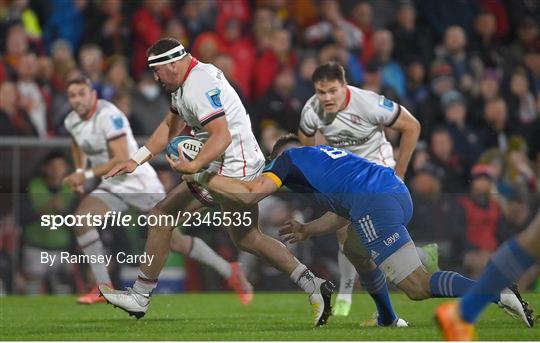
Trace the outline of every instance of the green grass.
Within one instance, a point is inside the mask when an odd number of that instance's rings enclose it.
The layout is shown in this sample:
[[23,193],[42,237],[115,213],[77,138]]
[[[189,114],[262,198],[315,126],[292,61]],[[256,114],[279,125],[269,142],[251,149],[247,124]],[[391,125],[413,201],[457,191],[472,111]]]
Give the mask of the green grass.
[[[38,296],[34,297],[18,296],[0,297],[0,340],[231,340],[439,340],[440,336],[432,318],[434,308],[441,300],[430,300],[414,303],[398,293],[392,296],[395,307],[400,316],[412,323],[410,328],[360,328],[359,323],[371,317],[375,308],[366,294],[356,294],[350,317],[331,317],[325,327],[313,328],[310,321],[307,297],[300,293],[257,293],[251,306],[242,306],[233,294],[211,294],[155,295],[147,316],[137,321],[120,310],[104,304],[89,306],[76,305],[74,296]],[[490,306],[483,316],[478,326],[479,337],[483,340],[538,340],[540,336],[540,325],[529,330],[520,322],[508,316],[495,306]],[[525,295],[533,307],[540,308],[540,294],[529,293]]]

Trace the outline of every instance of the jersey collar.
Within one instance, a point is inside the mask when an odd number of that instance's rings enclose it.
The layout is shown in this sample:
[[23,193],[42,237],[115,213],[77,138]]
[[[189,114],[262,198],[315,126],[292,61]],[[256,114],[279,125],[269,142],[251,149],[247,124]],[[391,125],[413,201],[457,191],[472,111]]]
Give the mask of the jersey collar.
[[339,111],[341,111],[345,110],[348,106],[350,102],[351,94],[350,90],[348,86],[346,86],[346,95],[345,102],[343,108]]
[[187,69],[182,81],[182,85],[184,83],[191,71],[199,62],[195,57],[192,57],[190,64]]

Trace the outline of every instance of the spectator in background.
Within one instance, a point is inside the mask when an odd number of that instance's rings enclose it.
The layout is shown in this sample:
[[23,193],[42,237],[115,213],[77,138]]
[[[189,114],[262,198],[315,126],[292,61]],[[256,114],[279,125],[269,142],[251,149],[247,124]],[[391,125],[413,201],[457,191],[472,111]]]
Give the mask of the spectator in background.
[[41,25],[37,16],[33,9],[29,5],[30,0],[18,0],[14,1],[10,1],[10,6],[8,12],[4,18],[0,18],[0,20],[7,22],[20,22],[24,28],[27,35],[30,40],[35,42],[35,43],[39,44],[41,39],[42,33]]
[[277,140],[282,136],[288,132],[282,130],[276,122],[272,120],[263,120],[260,125],[260,134],[261,150],[265,156],[270,156],[273,147]]
[[58,39],[66,39],[76,51],[79,48],[82,38],[85,20],[86,19],[83,13],[88,3],[87,1],[74,1],[52,0],[47,3],[50,7],[50,14],[48,17],[44,27],[43,37],[46,45],[47,51],[50,51],[52,43]]
[[361,60],[363,64],[365,64],[372,59],[374,54],[373,43],[373,37],[375,30],[372,21],[373,17],[372,8],[369,2],[365,1],[360,1],[353,6],[351,18],[352,22],[362,31],[363,39],[361,53]]
[[123,91],[115,93],[111,101],[116,107],[125,114],[129,122],[134,136],[144,135],[144,130],[138,118],[133,118],[132,102],[131,93]]
[[100,46],[105,56],[109,56],[117,54],[125,54],[131,51],[129,21],[127,20],[125,12],[122,8],[122,0],[103,0],[95,5],[90,4],[85,11],[85,25],[83,41],[86,44],[95,44]]
[[510,78],[510,86],[509,93],[506,100],[509,108],[513,109],[511,112],[513,115],[511,120],[519,133],[526,137],[530,137],[529,133],[532,123],[537,119],[536,102],[533,93],[529,90],[527,77],[523,69],[519,68],[514,71]]
[[304,103],[294,96],[295,82],[294,72],[290,69],[282,69],[275,78],[272,88],[261,98],[257,102],[255,112],[260,121],[269,120],[276,122],[286,132],[293,132],[297,130],[300,119],[300,115]]
[[501,241],[499,235],[501,231],[502,219],[502,215],[501,208],[497,201],[491,196],[491,192],[493,185],[493,178],[489,166],[479,164],[474,166],[471,173],[472,181],[469,194],[459,198],[459,202],[463,208],[466,224],[466,235],[468,246],[468,250],[465,254],[463,263],[471,278],[476,279],[483,270],[491,255],[497,248]]
[[513,187],[519,189],[527,194],[536,192],[538,189],[538,180],[533,170],[532,165],[527,155],[527,149],[528,149],[526,141],[521,136],[510,136],[509,145],[507,154],[508,166],[508,173],[509,179]]
[[446,127],[452,139],[454,150],[458,155],[466,175],[479,156],[482,149],[480,140],[476,131],[467,125],[467,112],[466,101],[458,91],[453,90],[443,94],[441,98],[441,103],[445,113]]
[[33,178],[30,182],[28,187],[26,212],[24,213],[23,232],[23,259],[21,264],[26,280],[26,293],[31,294],[39,294],[44,292],[46,283],[51,286],[50,292],[57,294],[66,294],[70,292],[69,279],[71,272],[71,264],[57,263],[51,266],[39,262],[40,256],[44,251],[53,256],[60,257],[60,252],[70,249],[71,235],[69,228],[65,227],[59,227],[55,230],[41,226],[41,215],[66,215],[72,210],[75,204],[75,196],[66,185],[62,185],[62,180],[68,173],[68,164],[65,156],[55,150],[46,156],[41,165],[40,176]]
[[364,80],[364,72],[362,67],[355,55],[350,53],[344,48],[337,44],[332,43],[324,46],[320,49],[319,56],[319,63],[323,64],[328,62],[335,61],[341,64],[345,69],[347,77],[348,84],[355,86],[359,86]]
[[[525,51],[535,44],[535,43],[539,37],[539,24],[533,19],[529,17],[521,17],[518,22],[520,23],[513,27],[517,27],[517,38],[504,47],[503,54],[504,70],[506,71],[513,70],[517,65],[521,64],[524,60]],[[508,7],[512,9],[512,6]]]
[[133,45],[132,55],[131,59],[133,76],[137,81],[147,66],[146,50],[156,41],[162,36],[164,26],[167,21],[174,16],[167,1],[165,0],[143,0],[142,5],[136,10],[131,19],[131,34]]
[[120,93],[130,94],[134,86],[134,83],[129,74],[128,63],[125,57],[118,55],[108,57],[107,64],[107,68],[105,73],[105,77],[101,93],[103,99],[110,100]]
[[255,49],[257,54],[259,54],[266,50],[271,48],[272,33],[279,25],[279,21],[272,10],[266,7],[257,8],[254,14],[252,33],[255,40]]
[[131,118],[140,123],[142,131],[140,134],[144,135],[148,135],[152,134],[154,128],[158,126],[163,119],[163,115],[169,111],[170,101],[161,91],[161,89],[155,80],[150,70],[147,70],[142,74],[133,91],[131,97],[131,106],[132,114]]
[[444,60],[451,65],[454,79],[460,90],[463,92],[469,91],[473,84],[472,73],[468,54],[466,49],[467,45],[467,37],[462,27],[456,26],[450,26],[445,30],[443,44],[436,51],[437,58]]
[[533,45],[526,49],[523,61],[527,69],[528,76],[529,80],[530,88],[534,93],[540,93],[540,38],[538,38]]
[[37,132],[38,136],[41,138],[51,137],[53,133],[50,121],[49,114],[51,96],[48,90],[42,87],[36,81],[38,69],[37,58],[33,53],[28,53],[22,56],[17,67],[17,76],[18,80],[17,85],[21,105],[28,114],[29,118]]
[[18,65],[22,57],[29,52],[29,46],[28,37],[22,25],[18,24],[14,24],[8,28],[5,46],[5,53],[4,58],[8,78],[13,79],[15,78]]
[[441,182],[443,192],[450,193],[457,193],[464,190],[464,183],[463,168],[459,159],[459,157],[454,150],[452,139],[447,129],[439,127],[432,133],[430,145],[430,155],[429,164],[433,168],[433,172]]
[[19,104],[19,95],[15,83],[8,81],[4,81],[0,83],[0,136],[37,136],[37,132],[29,118],[27,113]]
[[100,47],[96,45],[92,44],[88,44],[81,47],[79,54],[79,62],[82,73],[86,76],[92,81],[92,85],[94,89],[98,92],[98,97],[101,97],[101,95],[103,84],[103,77],[104,59],[102,51]]
[[255,70],[257,71],[253,76],[254,93],[255,97],[259,97],[265,94],[272,85],[276,76],[281,69],[294,68],[297,63],[297,58],[295,53],[292,49],[290,33],[283,29],[277,29],[272,32],[271,47],[262,52],[261,56],[258,56],[255,62]]
[[406,107],[410,109],[412,113],[416,113],[420,105],[425,101],[426,101],[429,95],[429,89],[425,83],[426,76],[426,72],[423,64],[416,60],[412,60],[406,67],[407,84],[406,87],[406,96],[403,102],[405,103]]
[[213,63],[214,59],[220,52],[220,42],[217,34],[213,32],[203,32],[194,40],[192,50],[193,54],[197,57],[197,59],[204,63]]
[[187,29],[180,19],[174,17],[166,22],[165,32],[164,36],[174,38],[182,42],[185,48],[189,48],[191,41]]
[[484,109],[484,125],[479,133],[482,144],[485,149],[494,147],[498,148],[502,151],[507,151],[509,138],[511,131],[508,122],[508,111],[506,103],[501,97],[488,100]]
[[390,86],[384,84],[380,65],[377,61],[373,60],[367,64],[365,71],[364,79],[364,83],[362,85],[363,89],[372,91],[378,94],[384,95],[385,97],[394,101],[400,103],[400,98],[395,90]]
[[397,9],[395,20],[388,28],[392,32],[395,45],[393,53],[394,58],[402,65],[406,65],[414,61],[419,61],[424,65],[428,65],[432,55],[432,42],[433,38],[429,29],[417,27],[416,20],[416,11],[412,3],[408,2],[401,2]]
[[318,65],[317,56],[312,52],[306,52],[301,59],[297,69],[296,76],[296,86],[294,91],[297,98],[304,104],[313,94],[313,84],[311,80],[313,73]]
[[501,81],[498,73],[492,69],[485,70],[475,93],[470,100],[470,104],[469,108],[471,111],[468,121],[475,129],[480,129],[484,122],[484,116],[485,106],[487,102],[500,96]]
[[478,160],[478,164],[486,165],[490,168],[490,173],[493,179],[493,186],[492,193],[499,194],[502,198],[509,196],[512,192],[512,185],[507,171],[508,169],[508,164],[506,156],[502,151],[496,148],[492,148],[487,150],[482,153]]
[[243,67],[236,68],[231,76],[233,80],[237,83],[241,90],[243,95],[248,99],[252,99],[251,88],[251,82],[253,75],[255,64],[255,50],[253,46],[253,41],[244,33],[244,23],[236,18],[231,18],[225,21],[222,27],[218,26],[216,31],[218,32],[221,44],[221,51],[229,55],[233,58],[235,65]]
[[404,98],[406,91],[406,82],[405,75],[400,65],[392,59],[394,44],[394,39],[391,32],[388,30],[380,30],[375,32],[373,37],[374,55],[373,59],[377,61],[381,65],[381,69],[383,84],[387,86],[391,86],[397,93],[400,98]]
[[320,21],[308,27],[304,33],[304,39],[308,46],[313,47],[318,47],[332,41],[332,35],[334,28],[339,28],[345,33],[346,39],[347,49],[354,53],[358,53],[362,47],[363,41],[362,31],[358,28],[346,20],[342,15],[340,8],[339,2],[335,0],[324,0],[320,2]]
[[55,41],[52,45],[51,50],[51,55],[53,63],[53,67],[54,71],[51,81],[51,85],[54,91],[59,92],[64,92],[67,81],[67,76],[68,72],[76,67],[76,63],[73,54],[72,48],[69,43],[65,40],[60,39]]
[[217,20],[215,14],[220,13],[223,15],[228,15],[232,11],[238,11],[238,13],[242,13],[245,4],[245,0],[241,0],[229,2],[224,2],[230,4],[222,4],[220,9],[213,8],[214,2],[194,0],[186,0],[183,4],[179,13],[181,14],[180,19],[185,26],[189,35],[190,41],[194,41],[195,37],[206,31],[214,31],[215,24]]
[[474,21],[474,33],[471,40],[470,48],[472,57],[477,57],[481,61],[484,68],[498,69],[502,67],[503,59],[501,52],[501,43],[497,37],[496,17],[491,13],[486,11],[478,14]]

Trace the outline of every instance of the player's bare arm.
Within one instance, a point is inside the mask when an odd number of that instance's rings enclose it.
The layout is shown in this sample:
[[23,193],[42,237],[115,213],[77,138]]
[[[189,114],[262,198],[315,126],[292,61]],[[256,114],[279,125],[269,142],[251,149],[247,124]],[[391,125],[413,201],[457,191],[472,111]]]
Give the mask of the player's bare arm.
[[186,125],[184,121],[177,115],[171,112],[168,112],[164,119],[154,131],[143,147],[142,146],[135,155],[118,162],[108,171],[104,177],[108,178],[121,175],[128,173],[132,173],[138,166],[152,159],[156,155],[160,153],[166,146],[169,139],[180,134]]
[[395,169],[396,175],[403,180],[410,160],[413,152],[416,146],[421,129],[421,125],[420,124],[405,107],[401,106],[401,112],[398,118],[390,128],[394,129],[401,132],[401,136],[399,148],[399,155],[397,159]]
[[306,134],[301,131],[303,130],[298,130],[298,131],[297,135],[303,145],[308,146],[313,146],[316,144],[315,141],[315,135],[311,136],[307,136]]
[[[70,174],[64,178],[63,183],[67,184],[72,190],[79,193],[83,193],[84,174],[87,163],[87,157],[77,144],[73,138],[71,144],[71,150],[73,162],[76,169],[76,171]],[[83,182],[79,183],[77,180],[82,177]]]
[[270,178],[263,175],[260,176],[251,181],[244,181],[219,175],[207,173],[202,173],[195,175],[184,175],[183,180],[190,182],[196,182],[202,185],[210,191],[233,201],[248,205],[257,203],[261,200],[278,190],[278,185]]
[[348,220],[332,212],[326,212],[324,215],[317,219],[308,223],[301,223],[295,220],[289,220],[279,229],[279,235],[282,236],[285,242],[294,243],[301,241],[313,236],[323,235],[334,232],[338,230],[349,223]]
[[208,132],[209,137],[201,150],[193,161],[188,161],[181,158],[175,161],[168,160],[172,168],[177,171],[184,174],[192,174],[197,172],[205,166],[218,159],[225,151],[230,144],[232,140],[225,116],[221,116],[204,126],[204,130]]

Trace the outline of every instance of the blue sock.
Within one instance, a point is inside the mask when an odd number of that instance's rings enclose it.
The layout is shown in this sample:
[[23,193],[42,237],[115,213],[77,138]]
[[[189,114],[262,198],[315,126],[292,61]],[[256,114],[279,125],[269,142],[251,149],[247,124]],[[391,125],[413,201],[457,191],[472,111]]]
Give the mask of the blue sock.
[[467,278],[456,272],[450,271],[439,271],[434,273],[433,273],[429,281],[430,290],[432,297],[438,298],[445,297],[460,297],[464,295],[468,289],[476,283],[474,280]]
[[473,324],[477,319],[488,303],[500,297],[500,292],[518,279],[528,268],[534,264],[535,259],[528,254],[512,239],[501,246],[493,256],[479,280],[466,294],[460,302],[460,310],[463,320]]
[[389,295],[385,274],[378,268],[369,272],[365,272],[359,273],[360,281],[363,287],[370,295],[373,299],[375,301],[378,313],[378,325],[390,325],[398,318],[393,308]]

